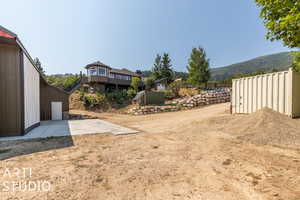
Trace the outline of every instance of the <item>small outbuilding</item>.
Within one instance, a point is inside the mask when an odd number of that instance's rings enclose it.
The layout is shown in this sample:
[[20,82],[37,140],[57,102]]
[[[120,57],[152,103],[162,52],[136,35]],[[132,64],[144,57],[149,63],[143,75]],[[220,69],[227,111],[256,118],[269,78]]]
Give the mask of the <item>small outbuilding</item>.
[[41,121],[48,120],[60,120],[64,119],[64,115],[60,113],[65,113],[69,111],[69,99],[70,93],[68,93],[62,90],[47,83],[47,82],[44,78],[40,78],[40,119]]
[[167,86],[167,78],[162,78],[154,81],[155,89],[157,91],[162,91],[166,90]]
[[0,26],[0,125],[0,136],[18,136],[23,135],[39,125],[41,120],[52,120],[55,114],[56,119],[62,119],[62,115],[63,111],[68,111],[69,104],[68,101],[68,93],[60,90],[49,85],[43,77],[35,65],[31,57],[19,39],[16,34]]
[[260,109],[265,108],[269,108],[281,113],[287,115],[291,117],[300,117],[300,73],[293,71],[291,68],[289,71],[285,71],[279,72],[260,75],[256,76],[237,79],[232,79],[232,99],[231,103],[232,109],[232,113],[251,113],[255,112]]

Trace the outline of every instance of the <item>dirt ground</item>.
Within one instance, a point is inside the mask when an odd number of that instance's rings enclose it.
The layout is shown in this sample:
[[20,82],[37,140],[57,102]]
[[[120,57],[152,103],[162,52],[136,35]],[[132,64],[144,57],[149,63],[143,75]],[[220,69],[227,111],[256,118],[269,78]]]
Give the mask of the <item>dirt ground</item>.
[[[140,131],[138,134],[115,136],[108,134],[90,135],[19,142],[0,143],[0,199],[51,199],[55,200],[78,199],[162,199],[233,200],[258,200],[262,199],[289,200],[300,200],[300,131],[300,119],[293,120],[268,110],[249,115],[229,115],[229,104],[220,104],[196,109],[170,113],[165,113],[142,116],[133,116],[109,113],[98,114],[79,111],[72,112],[87,114]],[[6,169],[17,168],[31,168],[32,174],[22,179],[24,182],[44,180],[51,182],[51,191],[18,191],[13,193],[10,186],[9,192],[3,191],[3,183],[15,181],[21,179],[13,175],[8,178]]]

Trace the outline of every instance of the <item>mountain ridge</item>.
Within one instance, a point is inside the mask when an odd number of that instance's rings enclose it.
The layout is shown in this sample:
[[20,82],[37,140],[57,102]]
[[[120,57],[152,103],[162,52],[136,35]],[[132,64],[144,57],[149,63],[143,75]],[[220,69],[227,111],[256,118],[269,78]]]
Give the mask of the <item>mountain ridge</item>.
[[290,52],[281,52],[279,53],[271,54],[257,57],[246,61],[237,63],[222,67],[212,68],[211,69],[211,80],[216,81],[218,81],[226,79],[238,74],[244,74],[253,73],[257,71],[258,70],[263,70],[266,72],[270,72],[274,70],[280,71],[287,70],[291,65],[293,61],[293,57]]

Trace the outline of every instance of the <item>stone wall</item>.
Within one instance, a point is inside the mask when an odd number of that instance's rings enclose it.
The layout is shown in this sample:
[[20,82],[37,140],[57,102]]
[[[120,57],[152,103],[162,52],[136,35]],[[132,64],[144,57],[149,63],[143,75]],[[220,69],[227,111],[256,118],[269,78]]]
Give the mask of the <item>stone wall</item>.
[[176,99],[173,100],[172,103],[173,104],[179,105],[183,107],[194,107],[203,105],[207,105],[219,103],[230,102],[231,100],[231,93],[230,89],[224,88],[220,88],[222,89],[218,89],[206,91],[202,91],[199,95],[194,95],[196,96],[182,98]]
[[128,114],[140,115],[151,114],[165,112],[169,112],[178,111],[182,109],[178,106],[137,106],[128,110]]
[[141,106],[137,105],[134,107],[128,110],[128,114],[141,115],[157,113],[166,112],[178,111],[183,109],[187,109],[195,107],[219,103],[230,102],[231,98],[231,93],[230,89],[224,88],[226,89],[220,88],[222,89],[217,89],[206,91],[201,92],[201,94],[193,96],[194,97],[186,97],[172,100],[172,106]]

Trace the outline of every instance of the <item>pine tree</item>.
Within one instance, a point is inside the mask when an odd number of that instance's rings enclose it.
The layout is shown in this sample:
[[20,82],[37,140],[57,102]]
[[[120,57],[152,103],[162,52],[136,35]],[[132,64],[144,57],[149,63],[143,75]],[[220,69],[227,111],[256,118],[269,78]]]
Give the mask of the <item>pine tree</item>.
[[154,80],[157,80],[162,78],[161,70],[162,66],[161,57],[158,53],[155,59],[154,65],[152,69],[152,75]]
[[39,59],[36,57],[34,60],[35,65],[38,69],[41,74],[44,75],[45,75],[45,72]]
[[207,83],[210,78],[209,59],[206,58],[206,54],[204,49],[200,47],[198,48],[193,48],[189,61],[189,64],[187,68],[189,73],[189,76],[188,81],[192,84],[198,87],[203,83],[206,85],[207,85]]
[[168,53],[164,53],[163,56],[162,61],[161,74],[162,78],[166,78],[167,80],[168,85],[170,83],[174,80],[174,73],[172,69],[171,60]]

